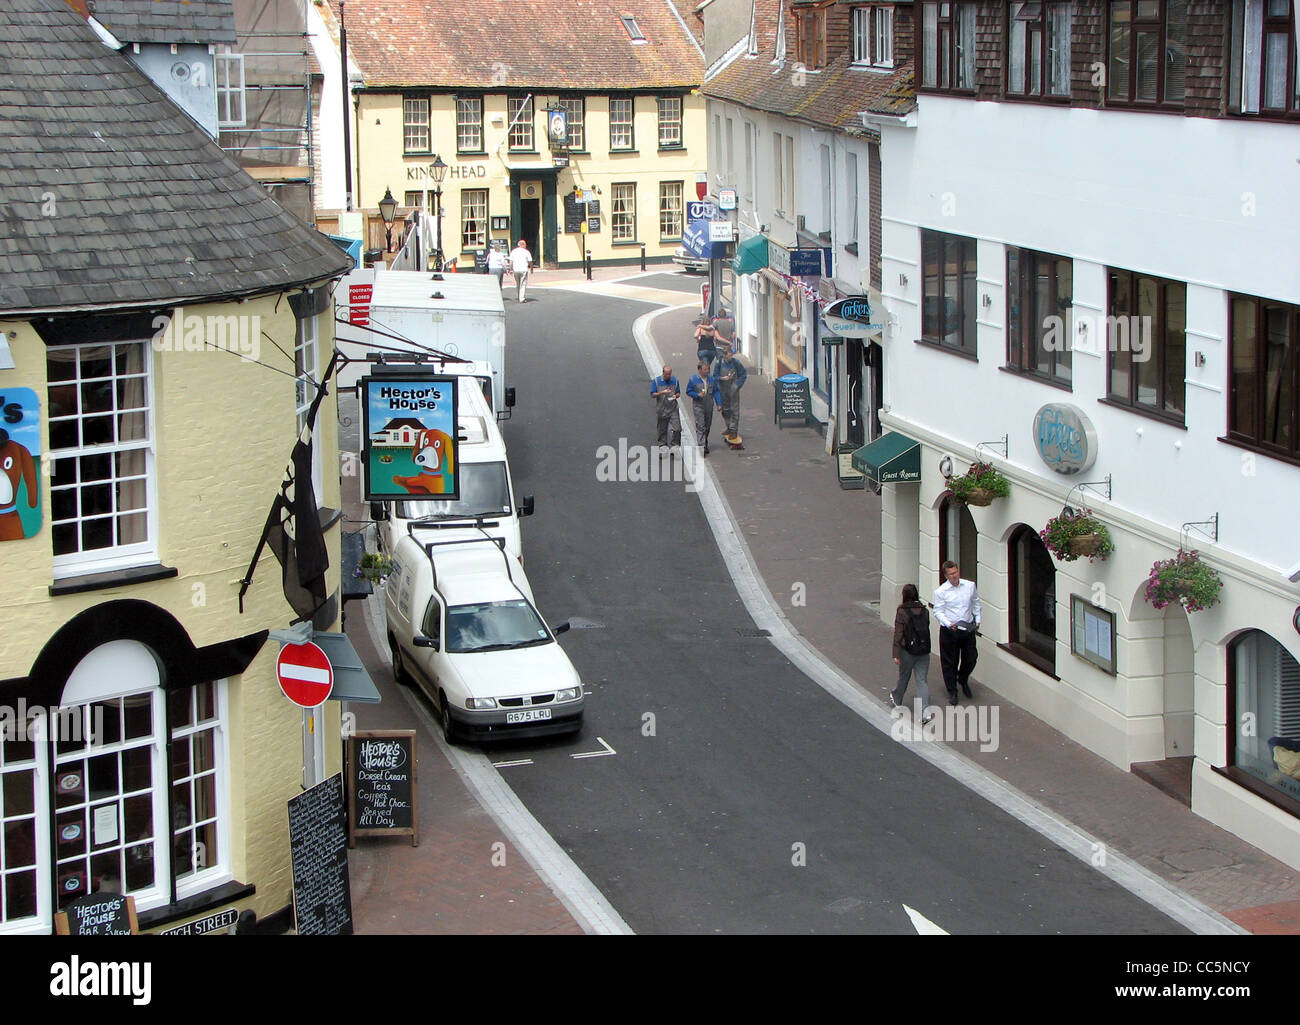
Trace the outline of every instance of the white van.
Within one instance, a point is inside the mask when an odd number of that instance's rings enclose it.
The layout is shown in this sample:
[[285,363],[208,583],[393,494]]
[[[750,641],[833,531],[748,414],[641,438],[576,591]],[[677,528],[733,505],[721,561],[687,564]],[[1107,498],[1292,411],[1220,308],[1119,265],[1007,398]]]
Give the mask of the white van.
[[516,505],[504,439],[482,392],[467,380],[458,391],[459,470],[460,498],[454,501],[426,498],[401,499],[371,503],[371,516],[377,522],[380,549],[391,554],[396,543],[407,534],[408,524],[416,521],[452,529],[480,525],[492,536],[503,539],[507,551],[516,558],[521,558],[520,517],[533,514],[534,496],[526,496]]
[[551,631],[535,608],[532,592],[519,560],[505,551],[500,541],[472,528],[439,533],[417,523],[394,547],[385,600],[386,626],[395,679],[402,684],[417,683],[435,704],[446,739],[484,739],[571,733],[581,728],[586,695],[579,676],[555,637],[569,628],[567,622]]

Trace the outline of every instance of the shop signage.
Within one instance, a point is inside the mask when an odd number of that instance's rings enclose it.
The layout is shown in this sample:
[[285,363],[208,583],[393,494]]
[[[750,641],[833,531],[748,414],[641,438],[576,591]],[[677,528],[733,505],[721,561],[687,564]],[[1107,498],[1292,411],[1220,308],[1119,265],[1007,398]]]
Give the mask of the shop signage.
[[811,276],[820,276],[822,272],[822,249],[796,249],[789,251],[790,263],[789,275],[798,277]]
[[357,837],[380,835],[410,835],[412,846],[419,845],[416,812],[416,762],[415,732],[411,730],[358,731],[347,738],[345,748],[349,817],[349,846],[353,846]]
[[111,893],[97,892],[80,897],[66,905],[64,909],[56,914],[56,934],[78,936],[105,935],[130,935],[138,933],[138,920],[133,896]]
[[1094,426],[1083,411],[1072,405],[1061,403],[1050,403],[1040,408],[1034,418],[1033,427],[1034,444],[1041,458],[1053,470],[1063,475],[1075,475],[1091,467],[1097,456],[1097,436]]
[[42,519],[37,473],[41,452],[41,434],[39,420],[39,398],[33,389],[21,387],[0,389],[0,541],[19,540],[32,537],[39,532]]
[[586,205],[582,198],[580,193],[567,193],[563,195],[564,217],[564,232],[572,234],[582,232],[586,213]]
[[808,377],[800,374],[786,374],[776,379],[774,422],[780,427],[784,428],[784,421],[788,419],[797,419],[807,425],[812,420],[809,384]]
[[408,372],[362,378],[363,393],[365,502],[409,498],[455,502],[460,496],[456,410],[457,406],[456,377]]
[[295,923],[297,935],[352,935],[353,928],[347,848],[343,777],[339,773],[288,800],[288,819],[291,854]]
[[367,326],[369,322],[369,310],[373,295],[373,284],[360,284],[358,285],[349,285],[350,324],[358,326]]
[[723,188],[718,191],[718,198],[717,200],[718,208],[723,211],[730,211],[736,209],[737,205],[737,194],[735,189],[731,188]]
[[[487,178],[487,164],[455,164],[449,166],[447,172],[447,179]],[[407,181],[429,180],[433,178],[432,170],[433,164],[423,166],[406,166]]]
[[709,223],[709,237],[711,242],[729,242],[734,240],[734,227],[730,221],[713,221]]
[[719,209],[712,201],[700,200],[687,203],[687,219],[695,221],[710,221],[718,218]]
[[790,251],[769,239],[768,254],[768,267],[774,272],[780,275],[790,276],[791,270]]
[[208,916],[186,924],[158,932],[156,935],[176,935],[183,936],[200,935],[228,928],[238,922],[239,910],[231,908],[213,915]]
[[867,296],[859,295],[842,298],[830,304],[823,315],[823,321],[827,329],[839,337],[865,337],[879,333],[882,325],[874,322],[873,312]]

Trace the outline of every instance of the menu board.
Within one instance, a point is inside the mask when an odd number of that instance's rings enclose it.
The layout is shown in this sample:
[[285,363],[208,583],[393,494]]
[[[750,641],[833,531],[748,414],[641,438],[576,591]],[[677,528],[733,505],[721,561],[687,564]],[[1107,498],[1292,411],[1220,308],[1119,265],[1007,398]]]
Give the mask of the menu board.
[[566,193],[564,197],[564,220],[566,233],[581,233],[587,212],[586,210],[587,204],[579,203],[573,193]]
[[138,921],[133,897],[112,893],[97,892],[79,898],[69,903],[56,916],[56,934],[78,936],[105,935],[130,935],[138,933]]
[[775,421],[780,427],[785,425],[781,422],[787,419],[799,419],[806,425],[811,419],[811,408],[809,382],[806,376],[790,374],[778,378],[775,383]]
[[356,837],[383,835],[410,835],[412,846],[418,846],[418,830],[416,806],[417,784],[417,766],[415,732],[410,730],[356,732],[347,738],[345,752],[348,792],[348,824],[349,846],[354,846]]
[[347,850],[343,776],[340,772],[288,801],[289,832],[293,877],[293,895],[297,935],[352,935],[353,929]]

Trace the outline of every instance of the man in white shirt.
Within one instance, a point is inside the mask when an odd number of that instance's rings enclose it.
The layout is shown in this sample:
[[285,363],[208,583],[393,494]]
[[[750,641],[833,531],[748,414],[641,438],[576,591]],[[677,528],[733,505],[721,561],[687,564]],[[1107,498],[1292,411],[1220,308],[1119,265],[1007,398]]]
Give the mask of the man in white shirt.
[[533,260],[531,254],[525,241],[521,239],[509,255],[510,266],[516,283],[516,300],[521,303],[526,301],[526,282]]
[[958,565],[949,559],[942,567],[946,582],[935,591],[933,597],[934,618],[940,623],[940,659],[943,676],[951,705],[958,705],[958,686],[968,699],[973,696],[968,681],[977,659],[977,633],[982,617],[982,604],[974,582],[961,579]]

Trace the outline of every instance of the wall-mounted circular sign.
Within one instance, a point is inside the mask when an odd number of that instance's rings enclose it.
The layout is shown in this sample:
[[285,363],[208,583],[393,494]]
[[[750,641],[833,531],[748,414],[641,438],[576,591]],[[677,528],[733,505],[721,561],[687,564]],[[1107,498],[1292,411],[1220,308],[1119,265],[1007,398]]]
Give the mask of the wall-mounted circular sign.
[[1053,470],[1063,475],[1074,475],[1085,471],[1093,465],[1097,455],[1097,435],[1094,426],[1083,411],[1070,404],[1049,403],[1038,410],[1033,421],[1033,435],[1035,447],[1043,461]]
[[873,310],[868,297],[864,295],[846,297],[833,302],[827,307],[822,319],[827,329],[837,335],[848,337],[866,337],[880,334],[882,325],[873,318]]

